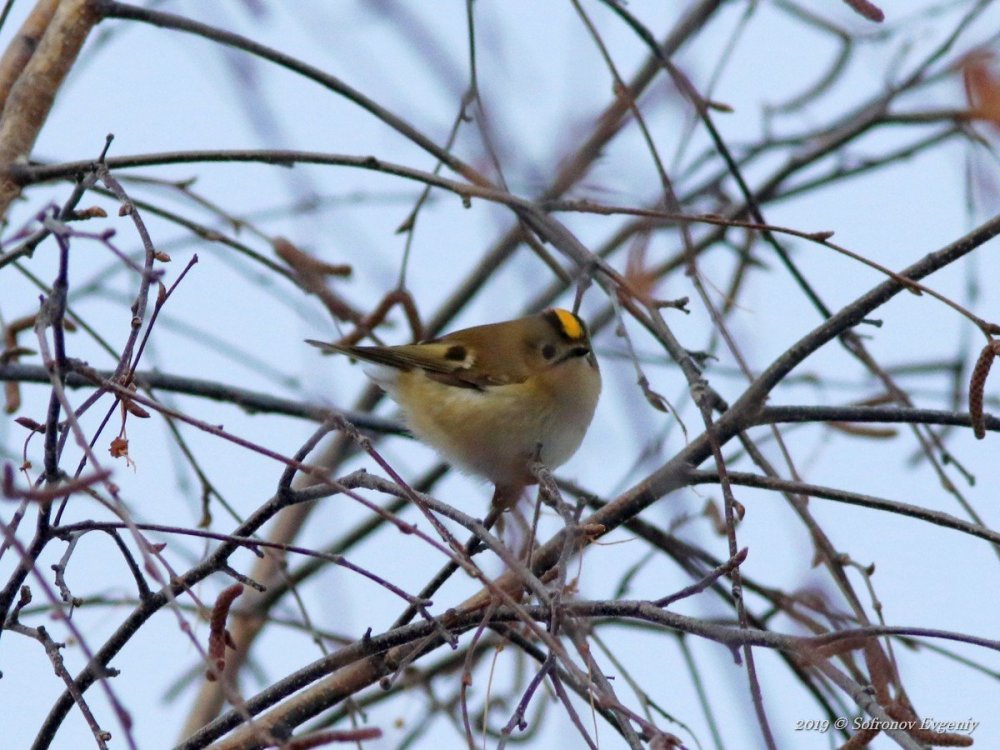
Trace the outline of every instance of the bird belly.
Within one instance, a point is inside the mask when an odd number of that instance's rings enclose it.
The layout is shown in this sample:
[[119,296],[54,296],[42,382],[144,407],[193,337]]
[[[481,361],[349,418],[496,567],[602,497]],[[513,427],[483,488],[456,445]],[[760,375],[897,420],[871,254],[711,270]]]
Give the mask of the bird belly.
[[451,386],[434,381],[417,370],[401,374],[390,393],[403,409],[409,428],[420,438],[437,449],[451,463],[461,470],[484,477],[498,485],[534,484],[531,468],[540,444],[542,463],[551,468],[561,465],[577,450],[592,416],[592,406],[585,414],[569,413],[559,409],[557,403],[539,408],[526,408],[526,403],[537,401],[528,395],[525,384],[490,386],[483,390]]

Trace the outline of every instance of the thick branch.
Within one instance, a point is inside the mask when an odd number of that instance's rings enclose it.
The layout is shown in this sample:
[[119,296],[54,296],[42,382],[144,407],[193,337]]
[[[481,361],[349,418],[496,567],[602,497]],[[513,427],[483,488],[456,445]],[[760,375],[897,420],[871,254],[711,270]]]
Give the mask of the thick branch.
[[[407,434],[400,423],[370,413],[340,410],[228,385],[215,381],[174,375],[153,371],[139,371],[134,374],[133,381],[138,388],[145,390],[159,390],[189,395],[232,404],[250,413],[280,414],[321,422],[326,421],[334,412],[360,429],[382,434]],[[0,381],[19,382],[50,383],[46,368],[40,365],[8,364],[0,363]],[[76,372],[69,372],[64,385],[68,388],[95,387],[95,383]],[[94,373],[101,378],[110,379],[114,376],[110,371],[101,370]]]
[[4,170],[0,182],[0,216],[5,215],[10,204],[20,193],[20,184],[6,173],[11,164],[27,158],[50,112],[57,92],[65,79],[90,31],[100,18],[94,7],[94,0],[63,0],[58,6],[36,50],[11,88],[0,121],[0,170]]

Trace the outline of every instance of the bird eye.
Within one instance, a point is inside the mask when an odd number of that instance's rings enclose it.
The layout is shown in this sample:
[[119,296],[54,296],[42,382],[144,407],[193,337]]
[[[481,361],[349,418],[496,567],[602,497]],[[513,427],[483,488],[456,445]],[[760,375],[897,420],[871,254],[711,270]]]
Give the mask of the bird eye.
[[542,347],[541,351],[543,358],[549,360],[555,357],[556,353],[556,348],[552,343],[547,343]]

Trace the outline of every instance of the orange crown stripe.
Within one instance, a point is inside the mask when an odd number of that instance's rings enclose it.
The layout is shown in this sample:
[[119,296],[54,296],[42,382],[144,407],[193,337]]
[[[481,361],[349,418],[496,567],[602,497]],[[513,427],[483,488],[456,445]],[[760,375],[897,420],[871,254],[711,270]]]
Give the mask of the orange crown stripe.
[[563,332],[569,339],[581,339],[584,335],[584,329],[579,319],[572,313],[563,309],[555,308],[553,311],[559,322]]

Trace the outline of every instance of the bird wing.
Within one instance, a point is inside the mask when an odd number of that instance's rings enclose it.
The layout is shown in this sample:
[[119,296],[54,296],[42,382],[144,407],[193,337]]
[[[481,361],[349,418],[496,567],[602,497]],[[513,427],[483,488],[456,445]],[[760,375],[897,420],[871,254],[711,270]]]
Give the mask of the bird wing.
[[483,389],[488,386],[503,385],[524,381],[524,377],[498,377],[480,366],[470,348],[458,341],[446,337],[441,339],[416,344],[386,347],[378,346],[345,346],[312,340],[306,342],[319,348],[325,353],[341,353],[353,358],[406,371],[420,369],[433,379],[444,384],[457,387]]
[[405,370],[416,368],[432,371],[450,372],[455,369],[454,364],[442,359],[447,345],[440,345],[442,350],[438,352],[438,345],[430,344],[419,344],[387,347],[379,346],[346,346],[307,339],[307,343],[319,347],[325,354],[340,353],[355,359]]

